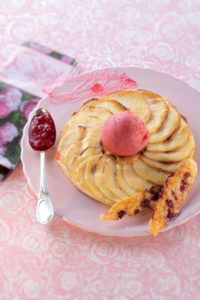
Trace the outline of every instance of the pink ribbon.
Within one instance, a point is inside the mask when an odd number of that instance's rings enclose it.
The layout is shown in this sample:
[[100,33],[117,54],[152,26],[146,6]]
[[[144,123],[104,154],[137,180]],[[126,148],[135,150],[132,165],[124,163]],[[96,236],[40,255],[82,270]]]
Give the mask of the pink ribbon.
[[[45,87],[44,90],[49,97],[50,101],[54,103],[54,104],[58,104],[62,103],[66,101],[76,101],[85,98],[100,96],[104,94],[115,92],[121,90],[128,89],[132,89],[136,87],[136,81],[127,76],[125,73],[118,73],[120,72],[106,69],[104,70],[86,74],[82,74],[74,76],[69,76],[60,80],[53,85]],[[54,88],[62,85],[63,83],[68,84],[69,90],[63,93],[58,93]],[[70,87],[71,84],[74,87]]]

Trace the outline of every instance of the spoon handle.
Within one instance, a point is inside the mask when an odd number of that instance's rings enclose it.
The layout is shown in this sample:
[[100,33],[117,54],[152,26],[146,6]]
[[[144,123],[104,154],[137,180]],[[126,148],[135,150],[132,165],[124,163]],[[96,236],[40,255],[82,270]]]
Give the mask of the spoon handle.
[[48,192],[46,180],[45,161],[45,153],[46,152],[42,151],[40,153],[40,182],[37,207],[36,215],[38,222],[40,222],[42,224],[47,224],[51,222],[54,216],[54,212],[50,197]]

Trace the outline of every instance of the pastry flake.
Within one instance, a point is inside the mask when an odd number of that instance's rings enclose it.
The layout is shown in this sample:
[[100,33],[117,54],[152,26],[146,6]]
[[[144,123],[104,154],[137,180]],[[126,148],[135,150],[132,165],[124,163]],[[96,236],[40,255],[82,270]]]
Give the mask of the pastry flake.
[[100,218],[102,220],[112,220],[112,221],[121,219],[124,215],[128,215],[130,216],[139,213],[143,208],[141,204],[143,200],[144,202],[146,192],[145,191],[134,194],[132,197],[125,199],[124,199],[116,203],[109,209],[107,213],[101,215]]
[[189,159],[182,164],[175,173],[170,176],[167,180],[162,191],[162,197],[158,200],[154,209],[152,217],[149,224],[149,230],[154,236],[158,234],[162,229],[166,227],[167,219],[171,219],[172,217],[176,216],[180,213],[180,209],[185,200],[189,190],[194,182],[197,172],[197,167],[196,163],[193,159]]

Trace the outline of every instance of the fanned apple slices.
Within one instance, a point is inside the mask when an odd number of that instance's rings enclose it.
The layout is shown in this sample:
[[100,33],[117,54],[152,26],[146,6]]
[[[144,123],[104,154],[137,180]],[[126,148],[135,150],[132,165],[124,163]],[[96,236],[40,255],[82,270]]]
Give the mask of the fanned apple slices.
[[159,129],[155,132],[150,135],[150,144],[155,144],[166,141],[173,133],[179,126],[180,120],[180,116],[177,111],[176,108],[171,105],[168,105],[168,112],[167,116]]
[[153,167],[155,169],[168,173],[169,176],[171,172],[177,171],[175,170],[179,168],[182,163],[182,161],[176,162],[162,162],[150,159],[144,156],[141,156],[141,159],[149,166]]
[[103,101],[102,100],[108,101],[106,100],[114,100],[121,104],[125,109],[130,111],[140,116],[141,119],[145,122],[147,122],[151,117],[151,110],[147,102],[146,100],[145,102],[144,95],[138,90],[134,90],[134,92],[131,90],[124,90],[126,91],[122,91],[108,95],[104,96],[99,100]]
[[164,172],[160,170],[156,170],[156,169],[152,167],[147,165],[142,159],[139,159],[133,163],[133,167],[138,176],[154,184],[162,184],[167,178],[169,174],[167,174]]
[[[177,170],[187,160],[193,157],[195,149],[195,142],[187,123],[174,106],[167,100],[159,95],[149,91],[141,90],[126,90],[103,96],[98,99],[92,99],[83,104],[77,112],[72,115],[62,130],[57,150],[57,160],[63,171],[80,190],[97,200],[106,204],[112,205],[119,201],[138,195],[143,195],[144,191],[151,189],[152,186],[163,185],[171,174]],[[121,157],[114,155],[103,148],[100,139],[100,129],[105,120],[114,113],[126,111],[127,110],[133,112],[145,122],[150,134],[150,138],[148,146],[135,156]],[[140,197],[136,196],[137,202]]]
[[185,144],[189,137],[190,133],[189,129],[187,125],[183,119],[181,119],[180,124],[180,125],[170,137],[163,142],[159,143],[151,144],[148,145],[147,150],[147,151],[158,152],[166,152],[173,151],[177,149]]
[[167,106],[166,102],[161,99],[154,99],[148,98],[150,99],[146,100],[148,104],[151,111],[151,116],[150,120],[146,123],[149,132],[152,134],[159,131],[166,119],[168,115],[169,109],[168,104]]
[[85,108],[89,106],[89,107],[92,106],[96,108],[101,108],[106,109],[112,113],[114,113],[121,112],[126,110],[126,107],[125,107],[117,101],[113,99],[110,99],[108,102],[107,99],[101,99],[101,101],[98,100],[100,99],[92,99],[83,104],[79,111],[81,111],[85,109]]
[[182,161],[190,157],[194,154],[195,144],[194,139],[192,135],[190,135],[186,141],[186,143],[180,147],[173,151],[163,152],[156,152],[146,151],[144,152],[144,156],[149,158],[153,160],[164,162],[175,162]]

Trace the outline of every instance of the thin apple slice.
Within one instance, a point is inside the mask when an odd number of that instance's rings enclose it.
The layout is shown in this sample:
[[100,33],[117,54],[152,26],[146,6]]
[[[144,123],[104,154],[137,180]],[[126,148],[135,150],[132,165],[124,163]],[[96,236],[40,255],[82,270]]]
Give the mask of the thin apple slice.
[[163,142],[169,138],[175,131],[179,126],[180,120],[180,116],[175,107],[168,103],[169,111],[168,110],[168,115],[164,122],[159,130],[151,135],[150,136],[149,143],[158,143]]
[[183,146],[179,148],[174,151],[168,152],[155,152],[145,151],[143,154],[144,156],[156,161],[167,162],[176,162],[185,160],[193,156],[195,145],[194,139],[192,135],[190,135],[188,140],[187,141]]
[[95,178],[95,182],[97,186],[106,199],[110,201],[110,205],[111,205],[117,201],[119,200],[113,192],[109,189],[107,187],[105,184],[105,174],[104,170],[107,158],[104,154],[97,162],[96,165]]
[[164,152],[173,151],[182,146],[185,144],[190,134],[191,134],[189,129],[186,123],[182,118],[180,124],[181,125],[177,129],[172,136],[165,141],[160,143],[154,144],[149,144],[147,148],[147,151],[158,152]]
[[117,177],[116,163],[116,159],[111,155],[109,155],[105,163],[103,177],[104,175],[104,185],[119,199],[127,198],[128,194],[121,190],[117,183],[116,177]]
[[101,107],[90,105],[86,106],[83,106],[80,110],[87,114],[91,116],[94,116],[103,121],[105,121],[108,117],[112,115],[112,112],[106,108],[102,107]]
[[80,126],[76,128],[73,131],[69,130],[64,134],[62,136],[60,139],[58,146],[58,150],[60,154],[63,154],[66,150],[68,146],[77,141],[79,141],[85,137],[87,129],[84,127]]
[[72,116],[68,123],[69,129],[72,129],[78,126],[89,127],[100,127],[103,121],[98,118],[95,116],[91,116],[86,114],[81,111],[80,110],[79,114]]
[[103,190],[104,192],[104,188],[102,187],[97,186],[95,179],[96,171],[97,164],[101,157],[101,155],[91,158],[88,158],[87,169],[86,167],[85,177],[85,181],[88,185],[90,189],[93,193],[97,195],[98,198],[97,199],[104,203],[108,205],[112,205],[115,201],[114,201],[113,197],[109,197],[102,192]]
[[152,185],[151,183],[147,181],[142,179],[141,177],[136,174],[134,170],[132,165],[128,164],[129,165],[123,165],[123,170],[125,178],[130,186],[134,188],[137,191],[142,191],[151,187]]
[[176,162],[161,162],[154,160],[151,159],[144,156],[141,156],[141,159],[148,165],[158,170],[159,170],[169,173],[176,171],[180,166],[183,162],[184,161]]
[[78,141],[74,143],[69,146],[64,153],[64,154],[60,156],[61,158],[61,163],[63,163],[67,168],[69,170],[71,169],[71,165],[75,157],[79,156],[79,155],[81,151],[81,149],[80,151],[82,145],[80,141]]
[[100,107],[108,109],[111,113],[115,113],[123,111],[127,110],[126,109],[124,106],[117,101],[113,99],[105,99],[101,98],[103,99],[94,99],[90,100],[82,105],[82,109],[83,108],[87,106],[91,106]]
[[117,183],[121,190],[123,190],[126,194],[130,196],[134,195],[137,191],[127,183],[127,179],[126,181],[123,170],[123,165],[117,163],[117,178],[116,176]]
[[151,117],[151,112],[149,107],[144,98],[144,94],[143,94],[138,90],[125,90],[117,92],[101,97],[100,99],[106,99],[104,100],[110,99],[114,99],[116,100],[128,110],[134,113],[138,116],[146,123]]
[[90,158],[99,154],[100,154],[100,152],[98,148],[94,147],[89,147],[91,148],[86,148],[85,150],[81,151],[79,155],[73,159],[71,166],[71,169],[72,175],[75,171],[76,173],[76,170],[81,163],[88,158]]
[[146,100],[149,105],[151,112],[151,117],[149,121],[146,123],[148,131],[152,134],[158,131],[162,126],[162,125],[165,121],[168,115],[168,106],[164,100],[159,98],[158,99],[154,98],[148,98],[150,99],[146,99]]
[[151,182],[155,185],[159,185],[164,183],[169,175],[161,171],[155,169],[149,166],[144,162],[140,159],[139,159],[135,161],[134,160],[133,167],[138,176],[147,181]]
[[[89,161],[92,159],[90,156],[83,161],[81,162],[73,175],[73,178],[71,175],[70,177],[74,183],[77,188],[91,197],[102,202],[102,196],[98,189],[87,180],[88,176],[88,171],[87,169]],[[96,156],[95,159],[98,159],[99,156]],[[92,158],[94,159],[94,157]]]

